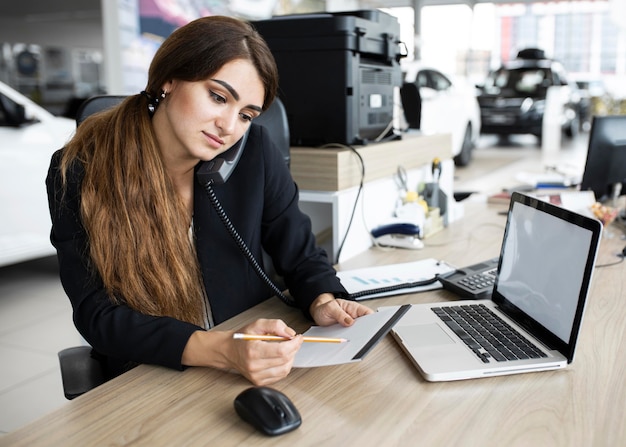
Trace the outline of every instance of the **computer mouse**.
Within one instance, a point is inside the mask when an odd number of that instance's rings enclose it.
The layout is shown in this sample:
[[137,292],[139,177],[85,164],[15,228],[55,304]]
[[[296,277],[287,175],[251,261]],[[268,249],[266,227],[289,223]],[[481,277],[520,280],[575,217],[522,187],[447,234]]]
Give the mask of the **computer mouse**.
[[297,428],[301,425],[301,416],[292,401],[285,395],[276,389],[260,386],[249,388],[240,393],[235,399],[234,404],[235,410],[242,419],[264,434],[273,436],[283,434],[291,431]]

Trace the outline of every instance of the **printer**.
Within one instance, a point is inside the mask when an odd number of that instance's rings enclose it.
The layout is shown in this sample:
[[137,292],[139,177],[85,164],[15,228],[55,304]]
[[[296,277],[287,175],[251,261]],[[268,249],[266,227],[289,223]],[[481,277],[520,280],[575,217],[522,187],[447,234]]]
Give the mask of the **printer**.
[[392,127],[394,107],[394,89],[402,84],[402,75],[399,62],[406,54],[406,48],[399,39],[400,27],[396,18],[377,9],[343,12],[301,14],[275,16],[270,19],[252,22],[255,27],[267,42],[276,60],[279,73],[279,96],[285,105],[290,131],[291,146],[317,146],[326,144],[363,145],[385,135]]

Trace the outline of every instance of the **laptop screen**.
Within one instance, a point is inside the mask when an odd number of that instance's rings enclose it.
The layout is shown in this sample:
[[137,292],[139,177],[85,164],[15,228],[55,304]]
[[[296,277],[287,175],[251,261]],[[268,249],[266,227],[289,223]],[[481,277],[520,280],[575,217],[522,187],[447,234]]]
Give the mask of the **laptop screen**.
[[599,222],[545,202],[527,196],[517,195],[511,202],[501,254],[498,277],[494,292],[494,301],[502,307],[505,312],[534,334],[538,332],[545,337],[538,337],[552,348],[570,350],[575,342],[590,282],[601,229]]

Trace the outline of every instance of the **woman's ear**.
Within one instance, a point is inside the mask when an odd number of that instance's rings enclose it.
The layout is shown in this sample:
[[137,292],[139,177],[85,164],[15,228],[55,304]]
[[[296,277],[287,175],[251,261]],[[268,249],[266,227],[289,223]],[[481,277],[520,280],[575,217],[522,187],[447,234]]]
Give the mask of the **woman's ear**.
[[163,84],[161,88],[161,91],[169,92],[171,91],[175,81],[171,80]]

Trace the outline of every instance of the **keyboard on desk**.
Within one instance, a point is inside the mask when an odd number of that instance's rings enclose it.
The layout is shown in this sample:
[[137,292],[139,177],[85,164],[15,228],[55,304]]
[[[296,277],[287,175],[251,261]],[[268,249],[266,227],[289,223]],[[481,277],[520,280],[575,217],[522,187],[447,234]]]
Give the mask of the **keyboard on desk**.
[[493,289],[493,285],[494,286],[497,268],[492,269],[487,271],[474,274],[463,278],[458,281],[458,283],[465,286],[473,291],[479,292],[483,290],[489,289]]
[[453,274],[442,275],[439,280],[444,288],[454,293],[461,298],[472,299],[485,299],[490,297],[492,293],[496,278],[499,258],[494,258],[466,267],[458,269]]
[[506,322],[483,304],[469,304],[465,305],[436,307],[432,309],[435,314],[485,363],[489,363],[492,359],[499,362],[523,359],[546,357],[544,353],[528,341]]

